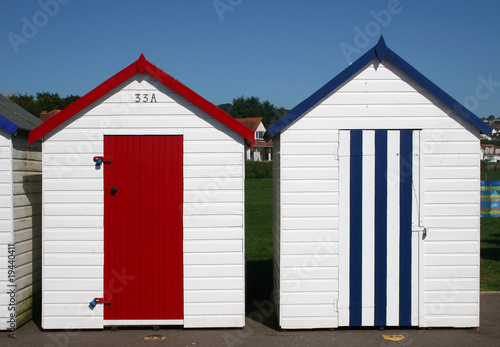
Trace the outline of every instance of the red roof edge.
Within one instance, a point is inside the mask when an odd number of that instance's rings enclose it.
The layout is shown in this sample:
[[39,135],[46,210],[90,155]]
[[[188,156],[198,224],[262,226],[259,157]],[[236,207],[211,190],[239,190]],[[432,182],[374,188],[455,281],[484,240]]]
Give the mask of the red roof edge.
[[254,141],[254,133],[231,116],[190,89],[154,65],[145,59],[142,53],[138,60],[104,82],[74,102],[57,114],[30,132],[29,137],[29,143],[31,144],[58,126],[65,122],[77,113],[137,73],[147,73],[168,87],[233,130],[245,139],[253,149]]

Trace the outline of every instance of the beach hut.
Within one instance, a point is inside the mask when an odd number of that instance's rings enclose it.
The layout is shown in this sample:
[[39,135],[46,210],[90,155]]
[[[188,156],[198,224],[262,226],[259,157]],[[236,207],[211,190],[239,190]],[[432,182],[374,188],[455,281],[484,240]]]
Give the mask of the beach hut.
[[14,330],[32,318],[33,312],[39,310],[40,297],[41,243],[41,143],[37,142],[28,146],[28,132],[43,122],[4,96],[0,94],[0,250],[0,330]]
[[287,329],[374,326],[479,327],[480,173],[480,132],[489,134],[492,129],[387,47],[382,37],[376,45],[268,129],[265,137],[274,141],[274,269],[275,297],[280,327]]
[[244,161],[245,147],[254,143],[254,133],[233,118],[149,62],[142,55],[139,59],[30,132],[30,143],[40,139],[43,143],[42,323],[44,329],[78,328],[99,328],[122,325],[179,325],[192,328],[213,327],[244,327]]

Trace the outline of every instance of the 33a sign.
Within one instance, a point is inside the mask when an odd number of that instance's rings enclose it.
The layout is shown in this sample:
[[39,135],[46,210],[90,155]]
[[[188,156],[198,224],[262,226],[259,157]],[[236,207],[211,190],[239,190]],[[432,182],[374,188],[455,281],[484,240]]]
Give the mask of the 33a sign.
[[156,97],[154,93],[150,94],[143,94],[137,93],[139,94],[135,94],[135,102],[138,103],[142,102],[145,103],[156,103]]

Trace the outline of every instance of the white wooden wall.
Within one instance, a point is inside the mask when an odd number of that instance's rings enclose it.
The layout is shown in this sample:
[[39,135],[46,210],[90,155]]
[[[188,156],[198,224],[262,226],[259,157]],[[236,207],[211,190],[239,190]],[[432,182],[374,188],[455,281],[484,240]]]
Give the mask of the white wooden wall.
[[277,261],[280,265],[279,283],[280,293],[280,327],[285,328],[317,328],[338,326],[338,309],[343,309],[348,303],[339,301],[339,285],[348,278],[338,259],[339,222],[338,209],[339,196],[338,133],[339,129],[422,129],[422,145],[424,186],[425,224],[429,230],[421,249],[421,272],[419,307],[419,326],[436,326],[473,327],[479,325],[479,222],[480,200],[479,190],[480,168],[479,131],[451,110],[389,62],[373,60],[366,68],[281,133],[280,165],[281,177],[280,207],[281,219],[280,235],[276,237],[280,243]]
[[41,141],[28,146],[28,138],[13,137],[12,161],[13,169],[13,201],[14,223],[14,234],[16,245],[16,288],[17,292],[16,299],[17,304],[16,308],[17,322],[20,325],[33,318],[33,313],[40,314],[41,292],[41,216],[42,165]]
[[[184,135],[184,327],[240,327],[244,325],[244,147],[243,138],[218,121],[149,76],[137,74],[89,107],[83,110],[62,128],[54,130],[44,138],[43,151],[43,321],[43,328],[101,328],[105,323],[101,304],[91,311],[87,304],[95,297],[103,297],[103,171],[94,169],[93,156],[103,154],[103,135],[133,134]],[[136,93],[155,93],[157,103],[134,103]]]
[[273,296],[273,300],[278,317],[280,317],[280,250],[281,243],[280,239],[281,235],[280,229],[281,223],[281,208],[280,210],[281,202],[281,192],[280,165],[280,134],[278,134],[273,141],[273,190],[272,194],[273,204],[273,283],[274,287]]
[[8,311],[8,305],[10,297],[7,293],[9,285],[7,272],[8,262],[8,244],[12,242],[12,232],[14,232],[16,263],[15,261],[16,306],[16,322],[18,327],[33,318],[33,306],[39,307],[41,278],[41,156],[41,143],[37,142],[31,146],[28,145],[28,139],[16,137],[1,131],[0,142],[0,259],[0,330],[8,329],[7,318],[12,311]]
[[8,321],[10,314],[8,310],[9,297],[8,293],[8,244],[12,242],[12,224],[11,220],[12,206],[11,193],[12,189],[11,178],[11,135],[0,129],[0,330],[6,330],[9,326]]

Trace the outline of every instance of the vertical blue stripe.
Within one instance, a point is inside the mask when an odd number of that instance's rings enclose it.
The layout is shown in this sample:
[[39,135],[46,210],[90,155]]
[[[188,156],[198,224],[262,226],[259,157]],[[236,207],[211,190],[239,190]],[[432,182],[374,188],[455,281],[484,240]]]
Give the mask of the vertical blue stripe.
[[400,326],[411,326],[411,267],[412,213],[412,175],[413,171],[412,158],[412,144],[413,140],[412,135],[412,130],[400,131],[401,136],[400,141],[400,264],[399,323]]
[[350,287],[350,326],[362,326],[362,231],[362,166],[363,156],[362,158],[363,146],[362,140],[363,132],[360,130],[352,130],[350,133],[350,223]]
[[387,193],[388,145],[387,138],[388,134],[387,130],[377,130],[375,133],[375,303],[374,326],[386,326],[387,306]]

